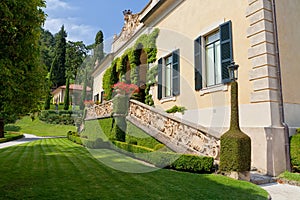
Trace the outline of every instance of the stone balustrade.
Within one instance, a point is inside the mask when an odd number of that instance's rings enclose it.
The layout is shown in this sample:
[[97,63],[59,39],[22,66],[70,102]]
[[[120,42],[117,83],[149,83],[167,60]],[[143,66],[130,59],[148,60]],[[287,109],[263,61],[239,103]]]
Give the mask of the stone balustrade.
[[99,118],[103,118],[111,116],[113,109],[113,105],[112,101],[109,101],[102,104],[98,104],[100,105],[95,104],[92,106],[88,107],[86,111],[86,115],[85,119],[88,120]]
[[[170,148],[177,152],[201,155],[214,157],[216,161],[219,160],[220,144],[220,140],[213,136],[208,134],[209,131],[204,127],[198,125],[173,116],[172,114],[169,114],[134,100],[130,100],[129,109],[127,119],[134,124],[149,134],[165,144]],[[103,104],[92,106],[88,108],[87,107],[86,120],[104,118],[112,116],[113,108],[112,100]]]
[[[163,112],[134,100],[131,100],[129,110],[128,116],[130,121],[135,122],[136,125],[139,124],[139,127],[144,126],[149,134],[160,140],[165,140],[167,141],[162,141],[174,150],[183,152],[214,157],[217,160],[219,160],[220,144],[220,140],[217,138],[208,134],[207,133],[205,128],[200,126],[183,120],[173,116],[170,114]],[[172,141],[169,142],[170,146],[168,145],[168,141]],[[134,120],[130,120],[131,117]]]

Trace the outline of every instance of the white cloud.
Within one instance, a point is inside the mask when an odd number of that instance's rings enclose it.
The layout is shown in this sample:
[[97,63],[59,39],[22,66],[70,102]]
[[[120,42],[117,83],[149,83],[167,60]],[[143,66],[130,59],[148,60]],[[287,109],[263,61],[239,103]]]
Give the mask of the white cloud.
[[67,39],[73,41],[82,41],[87,45],[88,45],[94,42],[94,38],[97,30],[94,28],[88,25],[82,24],[80,24],[79,20],[75,18],[47,18],[46,22],[45,23],[44,28],[54,34],[58,32],[63,24],[67,33],[68,37]]
[[67,3],[61,0],[46,0],[46,9],[49,10],[64,9],[73,9],[73,7],[72,7]]

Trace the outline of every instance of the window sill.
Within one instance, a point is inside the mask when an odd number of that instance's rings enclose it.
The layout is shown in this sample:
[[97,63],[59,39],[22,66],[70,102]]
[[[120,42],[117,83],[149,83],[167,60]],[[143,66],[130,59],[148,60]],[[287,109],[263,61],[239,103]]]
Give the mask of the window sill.
[[163,103],[164,103],[172,101],[176,101],[176,97],[174,96],[172,97],[165,97],[160,100],[161,105]]
[[201,91],[200,89],[200,96],[204,96],[203,95],[212,93],[222,91],[228,91],[228,84],[221,84],[219,85],[212,86],[205,88],[204,87]]

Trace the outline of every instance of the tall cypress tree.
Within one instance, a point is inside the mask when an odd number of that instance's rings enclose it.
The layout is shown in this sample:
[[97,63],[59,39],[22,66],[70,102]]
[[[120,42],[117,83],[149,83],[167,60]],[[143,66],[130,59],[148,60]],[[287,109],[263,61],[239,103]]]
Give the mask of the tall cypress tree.
[[94,54],[94,63],[98,60],[99,64],[101,62],[104,57],[104,46],[103,42],[104,42],[103,32],[100,30],[96,35],[95,39]]
[[68,76],[66,79],[66,87],[64,99],[64,110],[69,110],[69,106],[70,102],[69,93],[70,79]]
[[66,74],[65,76],[66,68],[66,52],[67,44],[66,40],[67,34],[64,28],[64,26],[62,26],[60,31],[55,35],[55,39],[56,43],[55,52],[56,61],[53,69],[53,73],[52,78],[53,86],[56,88],[60,86],[65,85],[66,81]]

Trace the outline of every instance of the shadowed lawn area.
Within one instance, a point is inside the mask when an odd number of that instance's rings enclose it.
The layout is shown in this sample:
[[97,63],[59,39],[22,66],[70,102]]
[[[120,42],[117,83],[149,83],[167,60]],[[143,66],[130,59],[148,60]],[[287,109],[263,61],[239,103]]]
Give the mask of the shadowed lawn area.
[[5,131],[19,131],[23,133],[33,134],[39,136],[66,136],[67,132],[70,131],[76,131],[76,127],[75,126],[61,125],[48,124],[39,120],[37,116],[33,122],[30,117],[26,116],[19,120],[14,124],[9,124],[5,126]]
[[[164,169],[146,173],[137,174],[121,172],[110,168],[100,162],[91,155],[88,150],[63,138],[61,139],[48,139],[40,140],[18,146],[0,149],[0,199],[110,199],[207,199],[267,199],[267,193],[259,187],[250,183],[241,181],[237,181],[224,177],[216,175],[204,175],[178,172]],[[121,158],[113,152],[107,151],[103,151],[99,156],[111,157],[110,162],[127,162],[131,164],[137,161],[128,159],[125,156]]]

